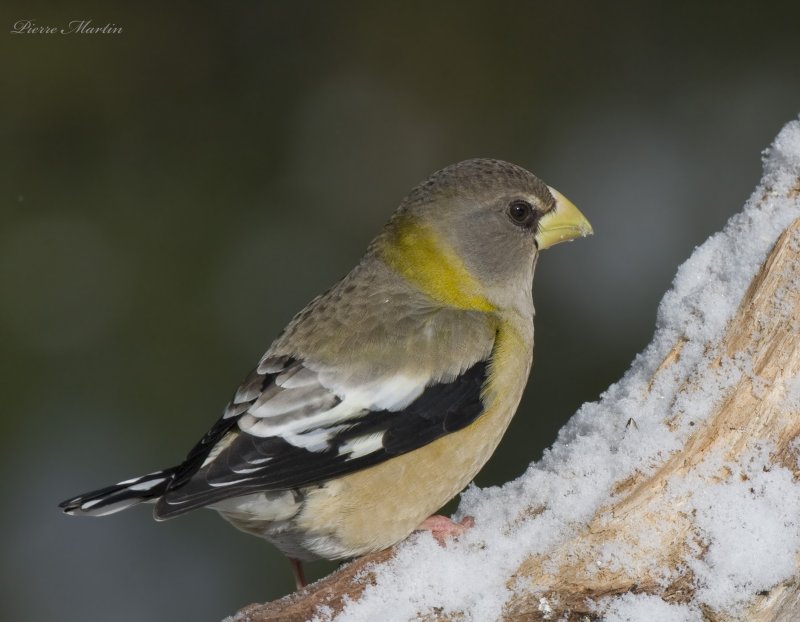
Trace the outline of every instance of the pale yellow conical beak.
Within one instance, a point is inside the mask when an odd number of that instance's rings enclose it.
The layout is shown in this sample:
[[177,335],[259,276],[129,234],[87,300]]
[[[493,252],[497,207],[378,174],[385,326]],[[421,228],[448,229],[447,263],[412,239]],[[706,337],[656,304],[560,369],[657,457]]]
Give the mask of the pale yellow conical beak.
[[543,250],[561,242],[570,241],[579,237],[585,237],[593,234],[592,226],[581,212],[565,197],[559,192],[551,187],[548,188],[555,199],[556,203],[554,208],[539,220],[538,231],[535,237],[539,250]]

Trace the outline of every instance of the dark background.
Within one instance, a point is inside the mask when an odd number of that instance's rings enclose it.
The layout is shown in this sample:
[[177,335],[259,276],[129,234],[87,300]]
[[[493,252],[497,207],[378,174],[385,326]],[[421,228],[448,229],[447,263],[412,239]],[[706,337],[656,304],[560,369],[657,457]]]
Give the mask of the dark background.
[[[523,404],[498,452],[477,480],[480,486],[499,484],[519,475],[554,439],[560,426],[583,401],[596,399],[650,340],[658,302],[681,261],[740,208],[760,178],[760,152],[800,108],[800,3],[431,2],[394,4],[369,2],[132,3],[128,9],[101,3],[66,6],[8,2],[0,10],[0,133],[0,319],[2,418],[3,561],[0,617],[4,620],[217,620],[249,602],[274,598],[291,590],[289,566],[270,545],[239,533],[208,511],[156,525],[145,506],[101,520],[62,517],[55,504],[67,496],[177,462],[216,418],[235,388],[293,313],[349,270],[407,190],[437,168],[468,157],[500,157],[528,167],[575,202],[595,226],[596,237],[545,252],[535,280],[537,363]],[[119,35],[12,35],[9,31],[20,18],[60,27],[77,18],[123,27]],[[331,566],[316,564],[311,575],[318,576]]]

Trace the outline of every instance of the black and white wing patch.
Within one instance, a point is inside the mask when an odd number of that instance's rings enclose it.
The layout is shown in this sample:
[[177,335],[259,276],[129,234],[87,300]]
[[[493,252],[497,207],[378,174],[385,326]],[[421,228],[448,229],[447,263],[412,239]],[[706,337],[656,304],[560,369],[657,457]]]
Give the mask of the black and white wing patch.
[[466,427],[483,413],[482,391],[487,375],[488,361],[479,361],[451,381],[430,383],[419,377],[393,376],[350,387],[345,381],[337,385],[331,373],[313,371],[291,357],[272,357],[263,361],[241,386],[223,416],[190,453],[155,508],[157,517],[166,518],[228,498],[266,490],[286,490],[314,484],[368,467],[423,446],[447,434]]

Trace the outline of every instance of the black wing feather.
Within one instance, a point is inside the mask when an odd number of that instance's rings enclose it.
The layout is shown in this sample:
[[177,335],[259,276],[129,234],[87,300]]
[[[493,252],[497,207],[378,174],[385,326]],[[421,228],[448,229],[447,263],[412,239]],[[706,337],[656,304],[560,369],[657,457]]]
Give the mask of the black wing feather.
[[[195,446],[191,449],[183,463],[178,466],[169,486],[169,490],[177,489],[187,483],[201,467],[211,451],[223,438],[227,433],[237,427],[238,419],[266,388],[273,384],[280,372],[262,374],[257,368],[246,378],[237,394],[244,394],[247,399],[239,400],[234,396],[227,408],[224,416],[220,418]],[[294,363],[293,359],[287,357],[284,362],[287,367]],[[253,391],[242,391],[252,386]]]
[[[260,437],[239,431],[236,438],[206,468],[200,466],[214,444],[232,429],[237,417],[220,421],[192,452],[156,509],[158,517],[165,518],[225,499],[266,490],[275,491],[291,489],[315,484],[378,464],[395,456],[415,450],[447,434],[466,427],[483,413],[482,390],[488,374],[488,361],[479,361],[452,381],[429,386],[410,404],[399,411],[367,411],[334,436],[327,450],[316,452],[297,447],[277,436]],[[373,434],[382,434],[381,448],[361,456],[353,457],[347,453],[339,454],[339,449],[349,441]]]

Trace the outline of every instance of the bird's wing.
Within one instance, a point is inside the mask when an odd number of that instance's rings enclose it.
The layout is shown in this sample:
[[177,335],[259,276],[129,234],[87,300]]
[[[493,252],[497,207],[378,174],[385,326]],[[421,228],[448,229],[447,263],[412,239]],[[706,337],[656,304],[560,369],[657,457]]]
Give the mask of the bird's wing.
[[488,359],[474,362],[454,377],[438,379],[399,374],[380,376],[368,382],[354,383],[329,370],[314,370],[302,361],[286,356],[273,356],[264,359],[240,387],[223,416],[189,454],[156,507],[158,518],[166,518],[228,498],[265,490],[286,490],[314,484],[377,464],[394,456],[411,451],[470,424],[483,412],[482,390],[488,374]]

